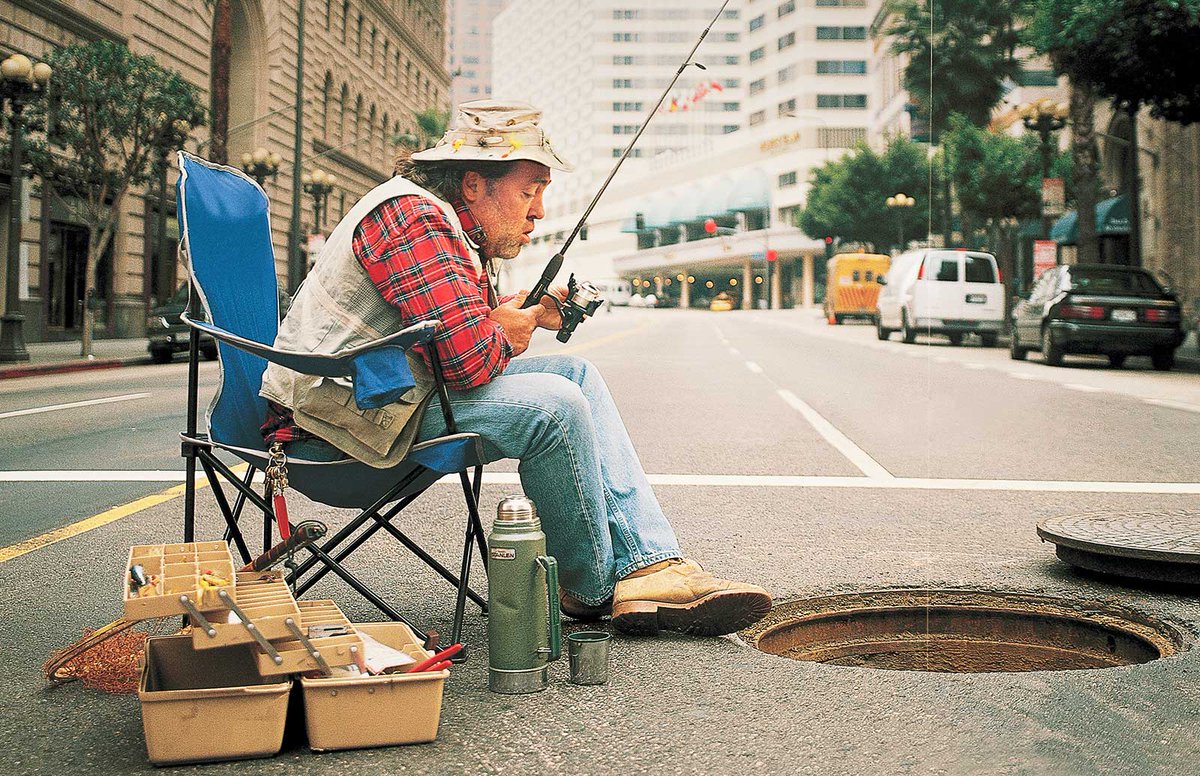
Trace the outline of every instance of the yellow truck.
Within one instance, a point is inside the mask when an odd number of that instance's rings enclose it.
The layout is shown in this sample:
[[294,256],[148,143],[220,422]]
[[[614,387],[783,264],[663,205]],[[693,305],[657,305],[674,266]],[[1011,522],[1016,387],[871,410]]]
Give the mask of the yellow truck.
[[862,253],[837,254],[828,260],[824,313],[829,325],[840,325],[848,316],[873,320],[880,288],[878,279],[887,273],[891,260],[887,255]]

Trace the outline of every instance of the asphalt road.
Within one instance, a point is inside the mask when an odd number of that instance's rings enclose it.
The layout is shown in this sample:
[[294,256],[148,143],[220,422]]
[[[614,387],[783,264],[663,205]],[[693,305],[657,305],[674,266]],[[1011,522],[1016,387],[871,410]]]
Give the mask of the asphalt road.
[[[1168,591],[1127,588],[1070,573],[1033,534],[1037,520],[1073,511],[1189,510],[1197,496],[1170,492],[1200,481],[1194,441],[1200,431],[1200,375],[1183,370],[1160,375],[1135,358],[1120,372],[1083,359],[1065,368],[1010,361],[1006,350],[947,346],[943,340],[880,343],[866,326],[829,327],[805,312],[700,312],[618,310],[586,322],[564,349],[547,336],[534,350],[576,352],[597,364],[609,381],[648,474],[688,553],[716,572],[765,584],[779,599],[899,586],[1003,589],[1119,602],[1174,622],[1194,639],[1200,624],[1200,600]],[[721,773],[748,770],[771,773],[1006,773],[1189,772],[1200,745],[1200,651],[1129,668],[1057,673],[973,675],[908,674],[810,665],[750,652],[734,639],[618,639],[608,688],[572,688],[559,665],[549,692],[516,700],[486,693],[483,657],[456,669],[447,689],[438,744],[315,756],[293,746],[276,760],[213,767],[218,772],[531,772],[535,771]],[[0,688],[0,740],[8,741],[6,772],[124,772],[146,768],[136,703],[71,687],[45,694],[36,669],[50,649],[117,615],[116,584],[129,544],[169,541],[178,535],[181,503],[178,499],[0,564],[0,657],[14,672]],[[0,382],[0,471],[182,470],[175,437],[182,424],[183,365]],[[162,483],[97,482],[0,482],[1,546],[165,487]],[[449,589],[375,539],[356,556],[355,570],[428,622],[448,629]],[[434,488],[411,530],[445,557],[454,558],[454,488]],[[379,618],[338,582],[327,581],[313,594],[335,598],[355,620]],[[151,395],[107,404],[4,417],[7,412],[138,393]],[[345,514],[298,500],[293,512],[337,523]],[[221,525],[211,503],[201,496],[200,533],[213,536]],[[465,638],[485,642],[485,622],[471,613]],[[485,484],[485,509],[514,486]],[[210,364],[201,372],[210,387],[217,371]]]

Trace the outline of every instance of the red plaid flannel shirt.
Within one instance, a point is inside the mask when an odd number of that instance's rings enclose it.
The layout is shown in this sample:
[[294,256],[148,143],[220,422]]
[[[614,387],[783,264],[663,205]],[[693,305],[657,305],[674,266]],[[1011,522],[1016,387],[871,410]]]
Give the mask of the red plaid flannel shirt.
[[[375,208],[357,227],[353,239],[353,252],[385,299],[399,310],[404,327],[432,318],[442,321],[434,340],[440,355],[443,379],[449,388],[461,390],[482,385],[502,374],[512,355],[511,344],[502,329],[488,315],[496,302],[485,269],[477,273],[458,236],[443,212],[432,201],[412,194],[392,199]],[[313,437],[293,423],[291,410],[269,401],[268,416],[261,429],[266,443],[295,441]],[[453,204],[465,232],[476,245],[483,241],[483,230],[460,200]],[[429,363],[428,355],[421,346],[413,348]]]

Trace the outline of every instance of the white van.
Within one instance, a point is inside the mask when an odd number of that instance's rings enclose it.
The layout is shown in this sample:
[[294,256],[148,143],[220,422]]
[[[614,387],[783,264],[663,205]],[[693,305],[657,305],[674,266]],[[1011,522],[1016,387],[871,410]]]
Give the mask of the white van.
[[994,347],[1002,329],[1005,304],[1005,289],[994,255],[976,251],[922,249],[905,253],[895,259],[886,275],[880,279],[883,287],[878,298],[875,319],[879,340],[887,340],[893,331],[901,331],[903,342],[912,343],[918,334],[946,334],[953,345],[960,345],[964,334],[973,333],[980,335],[984,347]]

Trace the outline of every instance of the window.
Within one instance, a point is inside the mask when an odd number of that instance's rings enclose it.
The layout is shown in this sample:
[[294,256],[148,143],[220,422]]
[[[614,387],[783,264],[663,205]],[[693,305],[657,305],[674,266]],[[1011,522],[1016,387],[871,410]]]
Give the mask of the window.
[[818,60],[816,71],[819,74],[837,74],[860,75],[866,73],[866,60]]
[[632,88],[632,79],[613,79],[613,88],[619,89],[622,88]]
[[792,46],[795,44],[795,32],[791,32],[786,35],[779,37],[777,43],[778,50],[783,50]]
[[777,73],[778,82],[781,84],[787,83],[794,80],[796,69],[794,65],[790,65],[787,67],[779,70]]
[[639,112],[643,110],[643,102],[614,102],[612,108],[614,112]]
[[750,20],[749,25],[749,31],[753,32],[754,31],[762,27],[765,21],[765,15],[760,15]]
[[866,139],[866,129],[861,127],[822,127],[818,129],[819,147],[826,148],[850,148]]
[[1057,83],[1057,78],[1052,70],[1023,70],[1017,79],[1021,86],[1055,86]]
[[639,11],[631,9],[614,9],[613,14],[613,19],[635,19],[639,18]]
[[755,126],[761,124],[765,121],[765,111],[759,110],[749,115],[749,126]]
[[736,65],[740,64],[740,56],[736,55],[724,56],[724,64],[729,65]]
[[634,62],[634,57],[630,56],[613,56],[613,65],[632,65]]
[[958,257],[954,256],[939,258],[930,255],[926,260],[929,265],[937,264],[936,272],[926,274],[933,274],[935,280],[947,282],[956,282],[958,279]]
[[837,94],[817,94],[817,108],[836,108],[859,109],[866,108],[866,94],[849,94],[845,95]]
[[723,125],[722,130],[722,134],[727,134],[738,131],[739,126],[735,124],[731,125]]
[[638,33],[624,32],[613,33],[613,42],[636,42],[640,39]]
[[795,97],[786,101],[779,103],[777,107],[778,116],[782,117],[792,115],[796,108],[796,102]]
[[462,60],[463,64],[480,64],[480,59],[476,56],[465,56]]
[[788,2],[783,3],[778,7],[777,12],[778,18],[781,18],[795,11],[796,6],[794,0],[788,0]]
[[728,78],[724,79],[723,86],[726,88],[736,88],[740,87],[740,79],[736,78]]
[[797,185],[797,173],[794,171],[793,171],[778,175],[778,188],[784,188]]
[[815,7],[840,7],[861,8],[866,6],[866,0],[816,0]]
[[736,32],[730,32],[723,35],[723,40],[726,42],[738,42],[740,39],[740,34]]
[[965,257],[965,274],[966,282],[987,283],[995,283],[996,279],[992,264],[992,259],[983,256],[968,254]]
[[862,26],[846,27],[836,27],[818,26],[816,29],[816,38],[819,40],[866,40],[866,28]]
[[740,104],[737,102],[725,102],[721,104],[721,110],[725,112],[737,112],[740,108]]
[[749,88],[749,94],[752,96],[760,93],[764,91],[766,87],[766,78],[760,78],[750,83]]
[[760,60],[765,57],[765,47],[759,47],[750,52],[749,59],[750,62],[755,62]]
[[729,20],[737,20],[740,15],[739,11],[735,9],[736,10],[726,10],[723,15],[723,18]]

